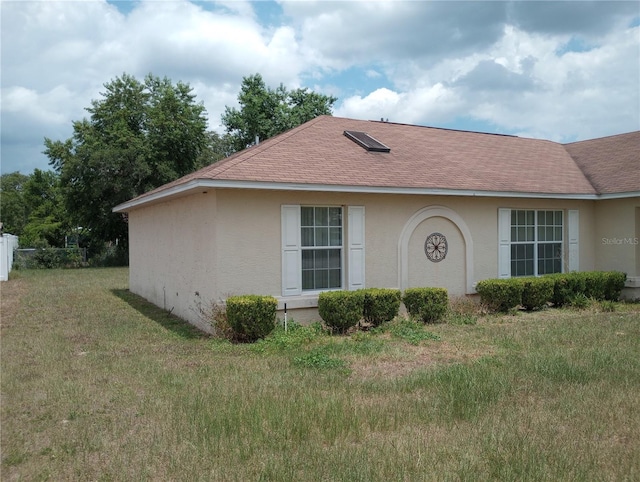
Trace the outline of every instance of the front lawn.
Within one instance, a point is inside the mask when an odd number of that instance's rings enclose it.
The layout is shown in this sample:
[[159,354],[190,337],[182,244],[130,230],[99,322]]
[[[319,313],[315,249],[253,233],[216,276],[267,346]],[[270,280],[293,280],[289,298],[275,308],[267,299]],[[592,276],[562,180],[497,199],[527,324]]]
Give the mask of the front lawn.
[[2,283],[1,374],[1,480],[271,480],[275,481],[516,480],[640,480],[640,305],[615,304],[616,312],[602,312],[596,305],[580,312],[572,309],[480,317],[476,322],[419,326],[398,323],[373,332],[333,338],[312,328],[298,328],[252,345],[234,345],[206,337],[127,291],[127,269],[14,271],[11,281]]

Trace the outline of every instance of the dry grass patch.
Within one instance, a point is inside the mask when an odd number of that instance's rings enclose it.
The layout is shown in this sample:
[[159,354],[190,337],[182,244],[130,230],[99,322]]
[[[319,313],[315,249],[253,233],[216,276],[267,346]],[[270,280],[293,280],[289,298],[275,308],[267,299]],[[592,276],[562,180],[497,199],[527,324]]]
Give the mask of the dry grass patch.
[[474,323],[428,325],[423,332],[402,331],[331,337],[311,330],[277,334],[270,341],[255,345],[233,345],[205,337],[179,320],[127,293],[127,269],[26,272],[2,286],[1,480],[314,480],[368,481],[415,480],[635,480],[640,478],[640,418],[635,411],[640,383],[640,305],[618,305],[616,312],[553,310],[502,317],[478,316]]

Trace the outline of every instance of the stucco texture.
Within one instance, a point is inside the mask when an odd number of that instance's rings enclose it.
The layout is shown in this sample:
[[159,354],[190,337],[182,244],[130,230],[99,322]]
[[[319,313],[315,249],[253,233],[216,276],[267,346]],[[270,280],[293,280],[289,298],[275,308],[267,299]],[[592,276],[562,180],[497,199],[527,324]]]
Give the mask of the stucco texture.
[[[579,246],[580,270],[612,269],[635,260],[636,246],[630,248],[634,255],[621,254],[613,267],[605,266],[604,257],[596,267],[595,216],[595,201],[380,194],[370,194],[244,189],[209,189],[204,192],[134,209],[129,212],[130,245],[130,290],[206,330],[207,326],[198,309],[232,295],[247,294],[273,295],[280,298],[280,306],[288,300],[282,298],[281,205],[365,206],[365,287],[405,288],[415,286],[444,286],[454,295],[469,294],[468,273],[472,274],[471,284],[483,279],[496,277],[498,269],[498,208],[579,210],[580,241]],[[449,245],[447,257],[439,263],[429,261],[424,252],[425,237],[434,232],[446,234]],[[445,213],[453,213],[454,220],[441,216],[427,217],[407,234],[407,226],[415,214],[435,206]],[[635,220],[637,202],[610,203],[611,208],[630,212]],[[404,255],[408,267],[407,286],[403,286],[401,268]],[[314,310],[298,311],[303,319],[317,319]],[[315,306],[314,297],[303,296],[305,308]],[[408,237],[407,251],[401,248],[403,231]],[[465,225],[469,239],[465,240],[458,222]],[[606,233],[608,228],[600,222],[598,232]],[[290,307],[296,303],[290,297]]]

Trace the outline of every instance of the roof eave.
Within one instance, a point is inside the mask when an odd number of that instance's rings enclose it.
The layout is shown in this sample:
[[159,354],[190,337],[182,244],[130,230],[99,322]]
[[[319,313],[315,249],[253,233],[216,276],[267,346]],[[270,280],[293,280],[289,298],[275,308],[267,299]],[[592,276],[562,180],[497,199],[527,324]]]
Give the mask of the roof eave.
[[183,184],[166,189],[155,193],[128,201],[113,208],[113,212],[122,213],[147,205],[194,193],[203,189],[221,188],[296,191],[333,192],[372,194],[440,195],[448,196],[479,197],[525,198],[548,199],[586,200],[608,199],[639,196],[640,193],[627,193],[599,195],[595,193],[556,193],[493,191],[454,189],[402,187],[344,185],[293,183],[279,183],[273,182],[206,179],[195,179]]
[[618,199],[631,198],[640,197],[640,191],[627,191],[629,192],[611,193],[602,193],[597,195],[597,200]]

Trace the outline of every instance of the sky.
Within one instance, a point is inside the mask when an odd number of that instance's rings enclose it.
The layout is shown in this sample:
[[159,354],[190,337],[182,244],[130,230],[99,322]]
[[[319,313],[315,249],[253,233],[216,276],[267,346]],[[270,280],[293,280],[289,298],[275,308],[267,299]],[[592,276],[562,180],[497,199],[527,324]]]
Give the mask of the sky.
[[259,72],[269,87],[305,88],[337,97],[333,116],[366,119],[541,138],[564,143],[640,130],[640,1],[611,2],[387,1],[235,1],[207,2],[178,0],[104,1],[55,1],[0,0],[0,88],[1,172],[31,173],[35,168],[49,170],[43,139],[66,140],[73,134],[72,122],[89,117],[86,108],[104,92],[104,84],[127,72],[141,80],[148,74],[188,83],[206,109],[210,129],[224,133],[220,118],[226,106],[236,107],[242,78]]

